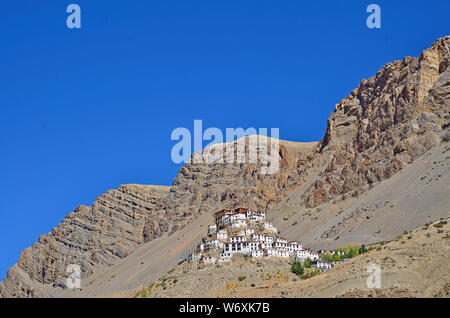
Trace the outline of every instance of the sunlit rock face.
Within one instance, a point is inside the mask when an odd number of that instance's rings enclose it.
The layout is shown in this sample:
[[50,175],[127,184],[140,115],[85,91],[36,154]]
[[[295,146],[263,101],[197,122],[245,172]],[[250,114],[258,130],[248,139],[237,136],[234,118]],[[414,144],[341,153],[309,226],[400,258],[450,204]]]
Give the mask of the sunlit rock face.
[[136,185],[122,185],[116,190],[111,190],[97,198],[92,207],[84,206],[77,207],[74,212],[67,214],[63,221],[49,233],[40,236],[38,241],[28,248],[24,249],[17,264],[8,270],[7,277],[0,285],[0,295],[4,297],[29,297],[50,296],[60,288],[65,288],[66,271],[69,264],[76,264],[80,265],[83,277],[89,276],[97,265],[106,265],[126,256],[137,244],[143,243],[143,227],[153,208],[167,195],[169,187],[160,187]]
[[316,206],[334,197],[347,193],[364,191],[368,184],[388,178],[441,141],[450,138],[449,122],[450,102],[449,36],[438,40],[418,58],[406,57],[401,61],[397,61],[387,64],[373,77],[361,81],[360,85],[338,104],[329,118],[325,136],[321,141],[316,159],[327,166],[321,176],[308,190],[305,195],[305,202],[311,207]]

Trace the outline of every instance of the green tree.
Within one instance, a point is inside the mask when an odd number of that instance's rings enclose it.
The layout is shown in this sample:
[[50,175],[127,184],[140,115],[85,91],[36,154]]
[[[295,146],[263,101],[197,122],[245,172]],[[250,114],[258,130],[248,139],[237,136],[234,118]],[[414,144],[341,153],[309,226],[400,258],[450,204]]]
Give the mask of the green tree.
[[355,250],[352,248],[350,248],[348,254],[348,258],[354,258],[352,257],[356,256]]
[[336,252],[337,253],[333,254],[332,259],[332,261],[339,261],[341,260],[341,256]]
[[363,245],[362,245],[360,249],[359,253],[362,254],[368,251],[366,247]]
[[304,263],[304,267],[307,268],[311,268],[311,267],[313,264],[312,260],[308,258],[307,258]]
[[291,271],[297,275],[302,275],[304,273],[304,269],[301,263],[302,262],[295,261],[292,265]]

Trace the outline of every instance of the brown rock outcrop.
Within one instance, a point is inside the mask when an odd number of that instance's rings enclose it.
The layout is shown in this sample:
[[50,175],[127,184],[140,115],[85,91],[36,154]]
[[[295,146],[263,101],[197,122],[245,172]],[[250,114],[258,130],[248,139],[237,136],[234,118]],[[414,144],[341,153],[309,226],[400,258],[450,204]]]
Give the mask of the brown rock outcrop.
[[449,48],[450,36],[438,40],[418,58],[407,57],[400,61],[395,61],[386,65],[374,76],[367,80],[362,80],[359,86],[338,104],[329,118],[325,136],[321,141],[319,151],[315,156],[315,161],[324,162],[326,167],[321,176],[305,193],[305,201],[308,206],[314,207],[334,197],[353,191],[363,190],[367,185],[390,177],[412,161],[443,140],[448,140],[450,135],[450,71],[448,67],[450,58]]
[[[279,169],[273,174],[260,174],[262,163],[258,160],[254,163],[229,163],[196,163],[190,162],[180,169],[174,181],[169,194],[165,199],[157,218],[149,218],[144,230],[144,235],[147,241],[159,236],[166,231],[175,231],[189,223],[200,213],[210,213],[215,210],[226,208],[245,207],[253,209],[266,209],[279,200],[282,194],[302,182],[301,175],[297,171],[297,165],[298,155],[312,152],[317,143],[296,143],[280,141],[278,157]],[[248,144],[255,144],[256,136],[246,139],[245,146],[245,152],[248,160],[249,152]],[[237,152],[238,143],[234,141],[233,145],[235,155]],[[214,147],[222,147],[225,155],[226,144],[221,144]],[[259,138],[267,138],[260,135]],[[208,151],[204,150],[202,154]]]
[[95,267],[101,264],[106,265],[126,256],[135,246],[143,242],[143,228],[146,220],[167,194],[170,187],[165,187],[134,185],[122,185],[116,190],[111,190],[97,198],[92,207],[82,206],[77,207],[73,212],[66,215],[62,222],[49,233],[40,236],[38,241],[28,248],[24,249],[17,264],[8,270],[7,277],[0,285],[0,297],[28,297],[51,296],[59,288],[65,288],[66,271],[68,264],[76,264],[80,265],[83,277],[90,275]]

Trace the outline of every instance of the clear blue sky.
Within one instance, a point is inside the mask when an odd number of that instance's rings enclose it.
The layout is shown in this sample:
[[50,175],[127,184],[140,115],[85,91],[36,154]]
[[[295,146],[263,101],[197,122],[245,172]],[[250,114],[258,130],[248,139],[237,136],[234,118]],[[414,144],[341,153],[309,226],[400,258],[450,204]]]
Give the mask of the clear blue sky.
[[[148,1],[61,1],[13,0],[0,2],[0,280],[19,257],[22,249],[31,245],[40,235],[48,232],[79,204],[91,205],[98,195],[121,184],[133,183],[170,185],[179,168],[171,160],[171,131],[178,126],[193,128],[193,119],[202,119],[204,127],[280,127],[280,138],[295,141],[315,141],[322,138],[328,116],[336,104],[364,79],[372,76],[387,62],[408,56],[417,56],[435,40],[450,33],[450,1],[273,1],[258,0]],[[366,27],[366,6],[374,2],[381,6],[382,29],[372,30]],[[66,5],[78,3],[82,11],[82,28],[77,30],[66,28]]]

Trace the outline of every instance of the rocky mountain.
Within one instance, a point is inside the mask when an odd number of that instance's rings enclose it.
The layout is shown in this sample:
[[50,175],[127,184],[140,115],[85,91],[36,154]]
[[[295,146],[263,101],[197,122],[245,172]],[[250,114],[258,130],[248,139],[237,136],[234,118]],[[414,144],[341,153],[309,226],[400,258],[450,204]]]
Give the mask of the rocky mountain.
[[40,236],[38,241],[28,248],[24,249],[17,264],[8,270],[7,277],[0,285],[0,296],[5,297],[35,297],[52,296],[57,289],[64,286],[67,275],[66,271],[68,264],[79,264],[84,276],[89,276],[97,265],[104,264],[110,264],[118,259],[126,257],[135,246],[144,242],[143,230],[146,220],[150,218],[155,208],[159,206],[169,191],[170,187],[137,185],[132,184],[120,186],[117,190],[111,190],[97,198],[92,207],[82,206],[77,207],[74,212],[67,214],[63,221],[50,233]]
[[320,149],[315,155],[315,160],[327,166],[319,177],[304,194],[307,205],[313,207],[341,195],[352,192],[361,193],[371,184],[389,178],[405,166],[443,140],[448,141],[450,137],[450,111],[449,107],[450,93],[450,71],[448,67],[450,58],[449,46],[450,36],[437,41],[418,58],[406,57],[401,61],[395,61],[386,65],[373,77],[361,81],[360,85],[338,104],[329,118],[325,136],[320,143]]
[[[90,278],[91,287],[86,287],[77,296],[115,293],[134,286],[149,273],[164,272],[184,251],[178,249],[181,240],[190,235],[190,242],[195,242],[198,227],[205,224],[214,210],[243,206],[255,209],[266,209],[289,236],[315,240],[307,235],[307,231],[320,227],[319,235],[330,234],[321,238],[328,244],[338,236],[342,240],[351,237],[337,215],[336,206],[327,206],[339,200],[347,204],[348,198],[373,193],[386,180],[390,180],[428,151],[448,142],[450,138],[450,87],[449,50],[450,36],[438,40],[417,58],[409,57],[387,64],[374,76],[364,81],[337,105],[330,117],[324,138],[318,143],[296,143],[280,140],[279,152],[274,153],[279,162],[279,170],[273,174],[260,174],[262,163],[200,163],[190,162],[180,169],[171,187],[124,185],[99,197],[91,207],[81,206],[71,213],[50,233],[41,236],[38,242],[23,251],[19,261],[8,272],[7,277],[0,285],[0,297],[36,297],[65,295],[66,265],[74,263],[81,265],[83,279]],[[308,214],[309,220],[303,219],[294,227],[284,223],[286,218],[299,211]],[[350,216],[353,208],[339,217],[348,217],[345,222],[352,222],[360,217],[360,213]],[[118,269],[112,276],[116,277],[110,284],[104,281],[98,285],[104,275]],[[315,218],[310,216],[313,207],[327,207]],[[255,139],[246,138],[246,155],[249,155],[248,147]],[[127,268],[143,273],[138,279]],[[144,271],[137,268],[146,262],[151,263]],[[153,259],[143,259],[146,250]],[[171,251],[170,257],[162,253],[166,248]],[[351,240],[367,238],[354,235]],[[236,141],[233,145],[235,154],[238,145]],[[156,263],[155,254],[162,255]],[[200,155],[207,153],[211,149],[205,149]],[[399,230],[394,227],[392,233]]]
[[[222,163],[194,163],[193,159],[180,169],[174,181],[169,194],[164,200],[158,219],[152,218],[148,219],[144,229],[144,235],[147,241],[159,236],[166,231],[173,232],[178,230],[195,219],[201,214],[224,208],[237,207],[244,205],[254,209],[266,209],[276,202],[283,193],[301,183],[301,176],[296,170],[298,155],[306,155],[315,149],[317,142],[303,143],[296,143],[284,141],[279,141],[279,152],[276,156],[279,163],[279,170],[273,174],[260,174],[262,162],[258,160],[254,163],[238,163],[236,156],[238,149],[238,141],[232,144],[236,160],[231,164],[226,162]],[[270,138],[256,135],[245,138],[245,153],[248,159],[249,153],[249,147],[257,147],[258,139],[270,146]],[[213,146],[217,148],[221,146],[223,155],[226,156],[226,143]],[[200,154],[194,154],[191,156],[207,154],[211,149],[207,148]]]
[[[214,209],[232,206],[249,205],[255,208],[266,208],[268,203],[275,202],[276,198],[288,186],[291,173],[295,167],[294,161],[297,155],[310,152],[317,143],[296,143],[281,141],[279,148],[279,158],[280,168],[277,173],[270,175],[260,175],[261,162],[249,165],[241,163],[229,164],[200,164],[188,163],[181,168],[171,187],[138,185],[121,185],[118,190],[111,190],[97,198],[92,207],[79,206],[73,213],[69,213],[59,225],[50,233],[41,236],[38,242],[23,251],[18,263],[8,270],[7,277],[0,285],[0,295],[4,297],[42,297],[60,295],[61,290],[66,288],[65,281],[68,275],[66,269],[69,264],[80,264],[83,278],[89,277],[95,269],[124,258],[138,245],[177,231],[196,220],[202,214],[208,214]],[[245,144],[247,153],[249,144],[255,142],[254,137],[248,137]],[[234,145],[237,151],[237,141]]]

